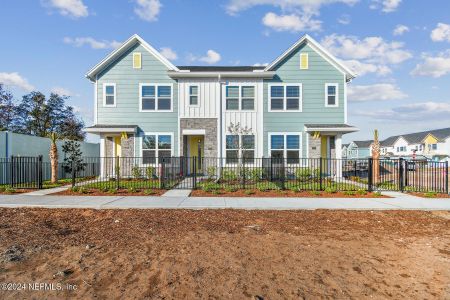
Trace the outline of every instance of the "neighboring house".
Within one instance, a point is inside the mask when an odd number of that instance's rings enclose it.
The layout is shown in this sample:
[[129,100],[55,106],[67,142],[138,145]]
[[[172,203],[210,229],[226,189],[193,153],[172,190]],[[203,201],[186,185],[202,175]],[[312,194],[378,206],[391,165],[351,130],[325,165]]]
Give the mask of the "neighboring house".
[[343,159],[347,158],[348,152],[347,153],[349,144],[343,144],[342,147],[342,158],[345,158]]
[[369,140],[365,141],[353,141],[349,143],[347,149],[346,148],[347,153],[346,157],[349,159],[366,158],[370,157],[372,148],[373,140]]
[[444,129],[439,129],[415,133],[413,133],[395,136],[390,137],[381,142],[381,154],[385,156],[402,156],[423,155],[429,159],[444,160],[450,156],[450,128],[442,128]]
[[[291,164],[300,163],[300,158],[341,157],[342,134],[357,131],[355,127],[347,125],[347,85],[355,76],[352,72],[309,36],[305,35],[266,67],[252,66],[175,66],[139,36],[135,34],[85,75],[94,84],[94,125],[85,130],[100,136],[101,156],[110,157],[114,156],[143,157],[141,165],[158,163],[159,157],[170,156],[224,157],[224,163],[235,162],[237,157],[244,156],[248,159],[264,157],[285,157]],[[231,123],[239,123],[252,129],[248,136],[232,136],[227,129]]]

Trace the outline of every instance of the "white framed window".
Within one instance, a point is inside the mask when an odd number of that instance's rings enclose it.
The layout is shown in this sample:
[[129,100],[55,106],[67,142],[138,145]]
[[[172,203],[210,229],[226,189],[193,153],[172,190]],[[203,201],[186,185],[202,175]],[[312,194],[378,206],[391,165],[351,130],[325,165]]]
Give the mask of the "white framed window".
[[286,159],[286,164],[299,164],[302,156],[302,149],[301,145],[302,141],[302,136],[300,132],[294,132],[290,133],[289,132],[285,133],[269,133],[269,157],[274,158]]
[[137,52],[133,53],[133,68],[136,69],[141,69],[142,67],[142,56],[140,52]]
[[244,158],[245,164],[251,164],[254,162],[255,154],[255,135],[226,135],[226,164],[231,164],[239,162],[239,158]]
[[305,70],[309,68],[309,60],[308,53],[300,53],[300,68],[301,70]]
[[255,109],[255,97],[256,85],[230,85],[225,87],[225,106],[226,110],[233,111],[231,110],[254,111]]
[[339,99],[338,95],[339,91],[338,92],[339,86],[337,83],[328,83],[326,84],[325,85],[325,106],[328,107],[338,107],[339,103]]
[[171,157],[173,154],[173,133],[144,133],[141,139],[142,164],[159,164],[160,158],[167,157]]
[[435,143],[433,144],[428,144],[428,150],[431,150],[429,151],[433,150],[437,150],[437,144]]
[[116,105],[116,84],[114,83],[104,83],[103,86],[103,106],[108,107],[115,107]]
[[272,84],[268,86],[269,104],[269,112],[302,112],[302,84]]
[[173,112],[173,84],[163,84],[139,83],[140,112]]
[[188,87],[189,91],[189,105],[194,106],[198,106],[199,104],[199,86],[197,85],[191,85]]

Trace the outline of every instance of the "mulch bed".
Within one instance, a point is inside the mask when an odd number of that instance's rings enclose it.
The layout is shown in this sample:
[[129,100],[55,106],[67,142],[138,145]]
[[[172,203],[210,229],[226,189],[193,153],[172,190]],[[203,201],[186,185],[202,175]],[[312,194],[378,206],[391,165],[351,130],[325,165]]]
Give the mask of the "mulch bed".
[[419,197],[426,198],[450,198],[450,195],[443,193],[437,193],[435,196],[429,197],[426,196],[426,193],[422,192],[409,192],[409,194]]
[[270,197],[274,198],[279,197],[287,197],[310,198],[392,198],[384,195],[377,195],[374,193],[368,193],[364,195],[359,194],[355,192],[355,195],[349,195],[342,192],[331,193],[323,192],[313,193],[309,191],[296,192],[288,190],[283,191],[279,191],[271,190],[267,191],[251,190],[251,193],[247,193],[243,190],[239,190],[234,192],[227,192],[222,190],[217,193],[208,192],[201,190],[194,190],[191,194],[192,197]]
[[166,192],[167,190],[156,189],[152,189],[153,193],[151,194],[146,193],[144,190],[136,190],[138,191],[132,193],[125,189],[120,189],[115,193],[105,192],[98,190],[94,189],[90,189],[88,190],[84,193],[79,192],[75,192],[69,189],[68,190],[52,194],[51,195],[84,196],[160,196]]

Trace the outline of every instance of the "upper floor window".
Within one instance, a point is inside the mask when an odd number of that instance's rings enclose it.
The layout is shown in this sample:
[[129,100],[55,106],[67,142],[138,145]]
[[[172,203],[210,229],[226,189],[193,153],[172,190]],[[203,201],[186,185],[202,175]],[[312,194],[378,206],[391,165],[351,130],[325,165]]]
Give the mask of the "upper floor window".
[[437,144],[435,143],[433,144],[428,144],[428,149],[431,150],[437,150]]
[[308,69],[309,67],[309,62],[308,53],[301,53],[300,56],[300,69],[305,70],[303,69]]
[[115,83],[107,83],[103,84],[103,93],[104,97],[103,98],[103,102],[104,106],[108,106],[112,107],[116,106],[116,87]]
[[196,85],[191,85],[193,86],[189,86],[189,104],[192,105],[198,105],[198,91],[199,87]]
[[144,164],[153,164],[158,163],[159,158],[167,157],[171,157],[173,148],[172,138],[172,134],[145,134],[142,139],[142,156]]
[[406,152],[406,146],[399,146],[401,147],[397,147],[397,152]]
[[140,84],[140,111],[172,111],[172,85],[158,84]]
[[244,158],[244,163],[252,163],[255,157],[255,135],[226,135],[226,163],[229,164],[234,163],[238,163],[238,158]]
[[282,133],[278,134],[269,134],[270,137],[269,141],[270,145],[269,149],[271,158],[277,158],[282,159],[286,158],[286,162],[289,164],[297,164],[300,162],[301,144],[301,139],[300,134],[288,133]]
[[325,86],[325,106],[328,107],[337,107],[338,105],[338,84],[336,83],[327,83]]
[[136,69],[140,69],[142,66],[142,60],[141,53],[137,52],[135,53],[133,53],[133,68]]
[[284,85],[273,85],[269,86],[269,111],[301,111],[301,100],[302,88],[301,84],[288,84]]
[[255,86],[226,86],[226,110],[254,110],[255,104]]

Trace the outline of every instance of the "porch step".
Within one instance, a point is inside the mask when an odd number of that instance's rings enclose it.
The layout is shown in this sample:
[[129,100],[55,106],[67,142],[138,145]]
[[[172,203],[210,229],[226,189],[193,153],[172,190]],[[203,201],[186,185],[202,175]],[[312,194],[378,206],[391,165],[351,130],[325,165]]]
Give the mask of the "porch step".
[[188,197],[190,194],[192,190],[190,189],[173,189],[169,190],[161,196],[166,197]]

